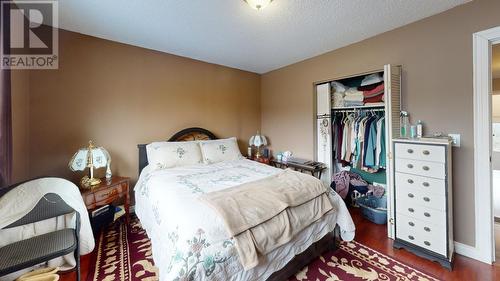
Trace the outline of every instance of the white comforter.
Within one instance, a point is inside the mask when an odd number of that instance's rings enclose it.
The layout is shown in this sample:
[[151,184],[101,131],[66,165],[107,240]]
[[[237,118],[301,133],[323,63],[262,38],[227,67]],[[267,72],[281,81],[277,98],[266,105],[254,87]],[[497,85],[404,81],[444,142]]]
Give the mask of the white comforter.
[[[5,229],[1,229],[21,218],[33,209],[40,199],[47,193],[56,193],[70,206],[80,213],[81,220],[80,237],[80,255],[89,254],[94,248],[94,239],[87,211],[81,195],[77,186],[66,180],[58,178],[43,178],[23,184],[22,184],[0,197],[0,247],[28,238],[68,227],[74,228],[76,218],[74,214],[46,220],[28,225]],[[49,266],[60,266],[63,271],[74,267],[76,263],[73,254],[69,254],[63,257],[54,259],[49,262]],[[6,276],[0,277],[0,280],[12,280],[21,273],[30,270],[26,269]]]
[[353,240],[355,228],[347,209],[339,196],[332,191],[329,195],[335,210],[305,229],[289,243],[280,247],[263,257],[258,266],[246,272],[239,262],[233,240],[228,236],[223,223],[212,209],[197,199],[202,194],[223,189],[253,181],[278,173],[279,169],[248,160],[239,160],[208,165],[200,165],[152,171],[147,166],[143,171],[135,188],[136,205],[135,211],[152,242],[154,262],[159,269],[160,280],[264,280],[274,272],[279,270],[297,254],[305,250],[312,244],[334,229],[337,223],[340,227],[343,240]]

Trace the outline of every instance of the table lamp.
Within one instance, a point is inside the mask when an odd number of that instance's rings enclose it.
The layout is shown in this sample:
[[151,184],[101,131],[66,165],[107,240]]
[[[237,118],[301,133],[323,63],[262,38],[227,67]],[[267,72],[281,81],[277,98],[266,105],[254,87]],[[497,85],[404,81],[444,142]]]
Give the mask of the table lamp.
[[266,137],[262,135],[257,131],[257,134],[251,137],[249,141],[249,145],[255,147],[256,147],[256,155],[255,155],[257,159],[261,157],[261,147],[262,147],[267,145],[267,141]]
[[80,184],[82,188],[92,188],[92,186],[98,185],[101,181],[100,179],[94,178],[94,169],[98,168],[107,167],[107,165],[111,160],[107,151],[102,147],[95,147],[92,141],[89,141],[88,147],[81,148],[76,152],[72,158],[69,163],[69,168],[73,171],[83,171],[87,168],[89,168],[90,176],[85,176],[81,179]]

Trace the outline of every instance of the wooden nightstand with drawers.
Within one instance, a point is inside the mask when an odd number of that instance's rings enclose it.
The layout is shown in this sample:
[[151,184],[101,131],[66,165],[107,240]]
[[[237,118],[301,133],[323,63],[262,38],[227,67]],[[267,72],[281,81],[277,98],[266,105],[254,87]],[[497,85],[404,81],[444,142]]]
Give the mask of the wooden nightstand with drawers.
[[129,221],[129,208],[130,204],[129,185],[130,178],[126,177],[113,176],[110,180],[102,179],[100,184],[94,186],[90,189],[82,189],[81,192],[83,199],[88,210],[92,210],[105,205],[110,204],[116,200],[120,198],[124,198],[124,206],[127,225]]

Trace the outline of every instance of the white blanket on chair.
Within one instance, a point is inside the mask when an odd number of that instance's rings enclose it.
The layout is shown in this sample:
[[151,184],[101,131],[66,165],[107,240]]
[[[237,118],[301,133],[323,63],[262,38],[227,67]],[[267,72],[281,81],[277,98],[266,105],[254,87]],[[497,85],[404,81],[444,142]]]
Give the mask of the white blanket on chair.
[[[72,214],[35,223],[8,229],[1,229],[7,226],[21,218],[33,209],[40,199],[47,193],[53,193],[57,194],[70,206],[74,209],[79,212],[81,220],[80,237],[80,255],[89,254],[94,249],[95,243],[87,211],[81,195],[77,186],[69,181],[58,178],[42,178],[22,184],[0,197],[0,247],[13,243],[17,241],[68,227],[74,228],[76,216]],[[76,263],[72,253],[62,257],[49,261],[49,266],[60,266],[63,271],[74,267]],[[1,277],[0,280],[12,280],[21,273],[28,270],[26,270]]]

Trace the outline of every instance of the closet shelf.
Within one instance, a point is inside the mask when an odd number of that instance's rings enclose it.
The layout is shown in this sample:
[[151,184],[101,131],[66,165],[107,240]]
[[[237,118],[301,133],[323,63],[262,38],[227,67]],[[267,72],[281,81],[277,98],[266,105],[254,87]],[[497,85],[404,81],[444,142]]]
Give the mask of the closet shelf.
[[360,106],[342,107],[332,107],[332,110],[338,110],[355,109],[378,109],[386,107],[383,105],[378,105],[376,106]]

